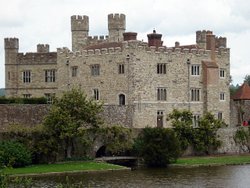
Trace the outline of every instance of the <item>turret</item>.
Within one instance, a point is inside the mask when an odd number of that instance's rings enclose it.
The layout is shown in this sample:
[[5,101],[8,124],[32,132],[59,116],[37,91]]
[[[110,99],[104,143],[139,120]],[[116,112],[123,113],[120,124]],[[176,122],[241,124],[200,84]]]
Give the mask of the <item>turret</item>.
[[5,64],[15,64],[16,62],[16,58],[18,53],[19,47],[19,42],[18,38],[6,38],[4,39],[5,55]]
[[153,33],[147,35],[148,39],[148,46],[155,46],[157,48],[162,46],[163,42],[164,41],[161,41],[162,34],[157,34],[155,30],[153,30]]
[[197,31],[196,34],[196,41],[197,45],[201,48],[206,49],[206,34],[207,34],[206,30],[202,30],[204,31]]
[[116,42],[123,41],[123,33],[125,32],[126,26],[126,19],[124,14],[109,14],[108,17],[108,22],[109,38],[109,42]]
[[89,30],[89,20],[88,16],[79,16],[73,15],[75,16],[71,16],[71,22],[72,40],[72,51],[76,51],[81,49],[81,47],[85,46],[87,43],[88,34]]
[[49,45],[47,44],[38,44],[37,47],[37,52],[40,53],[48,53],[49,51]]

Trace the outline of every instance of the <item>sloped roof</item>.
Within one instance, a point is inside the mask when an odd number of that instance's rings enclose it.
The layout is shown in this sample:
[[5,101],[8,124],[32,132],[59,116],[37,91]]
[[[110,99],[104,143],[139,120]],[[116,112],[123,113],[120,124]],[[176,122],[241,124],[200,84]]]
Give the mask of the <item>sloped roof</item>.
[[250,86],[246,83],[248,82],[245,82],[232,97],[233,100],[250,100]]

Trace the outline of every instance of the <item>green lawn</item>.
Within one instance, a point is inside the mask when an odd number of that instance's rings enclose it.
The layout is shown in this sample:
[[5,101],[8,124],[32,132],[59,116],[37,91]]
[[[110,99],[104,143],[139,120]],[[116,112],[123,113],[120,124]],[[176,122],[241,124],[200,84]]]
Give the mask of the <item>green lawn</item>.
[[94,162],[67,162],[63,163],[51,164],[37,165],[33,165],[22,168],[7,168],[2,171],[6,174],[12,175],[23,174],[38,174],[56,172],[60,172],[64,173],[64,172],[90,171],[109,170],[125,169],[125,167],[120,166],[106,163]]
[[197,157],[193,157],[179,158],[175,164],[172,165],[174,166],[195,166],[204,165],[208,166],[213,165],[229,165],[246,164],[250,164],[250,155],[238,155],[234,156],[213,156]]

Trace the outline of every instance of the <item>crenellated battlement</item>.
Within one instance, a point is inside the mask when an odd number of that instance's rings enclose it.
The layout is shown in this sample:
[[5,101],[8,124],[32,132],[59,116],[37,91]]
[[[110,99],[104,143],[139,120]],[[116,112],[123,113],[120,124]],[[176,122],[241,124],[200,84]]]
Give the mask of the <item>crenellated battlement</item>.
[[52,63],[56,64],[57,62],[57,53],[55,52],[52,52],[48,53],[18,53],[17,58],[17,63],[20,64],[43,64]]
[[126,18],[125,14],[109,14],[108,17],[108,27],[109,31],[111,29],[121,29],[125,30],[126,26]]
[[49,51],[49,45],[47,44],[38,44],[37,47],[37,52],[40,53],[48,53]]
[[82,16],[78,15],[75,15],[71,16],[71,31],[89,31],[89,17],[85,15]]
[[17,38],[5,38],[4,41],[4,45],[5,49],[19,49],[19,39]]

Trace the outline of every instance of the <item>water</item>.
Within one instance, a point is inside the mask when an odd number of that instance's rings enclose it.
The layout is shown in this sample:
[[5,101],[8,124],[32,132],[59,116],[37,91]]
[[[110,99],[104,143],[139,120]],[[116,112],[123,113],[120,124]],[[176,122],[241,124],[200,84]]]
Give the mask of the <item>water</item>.
[[[173,167],[162,169],[149,169],[130,171],[117,171],[109,172],[87,173],[68,175],[68,182],[69,182],[80,187],[85,187],[118,188],[156,188],[175,187],[180,188],[184,187],[191,188],[200,188],[204,187],[211,188],[225,188],[246,188],[250,187],[250,165],[235,166],[228,166],[206,167],[195,167],[189,168]],[[66,176],[51,176],[49,177],[42,177],[34,180],[35,184],[33,187],[55,187],[60,183],[65,183]]]

